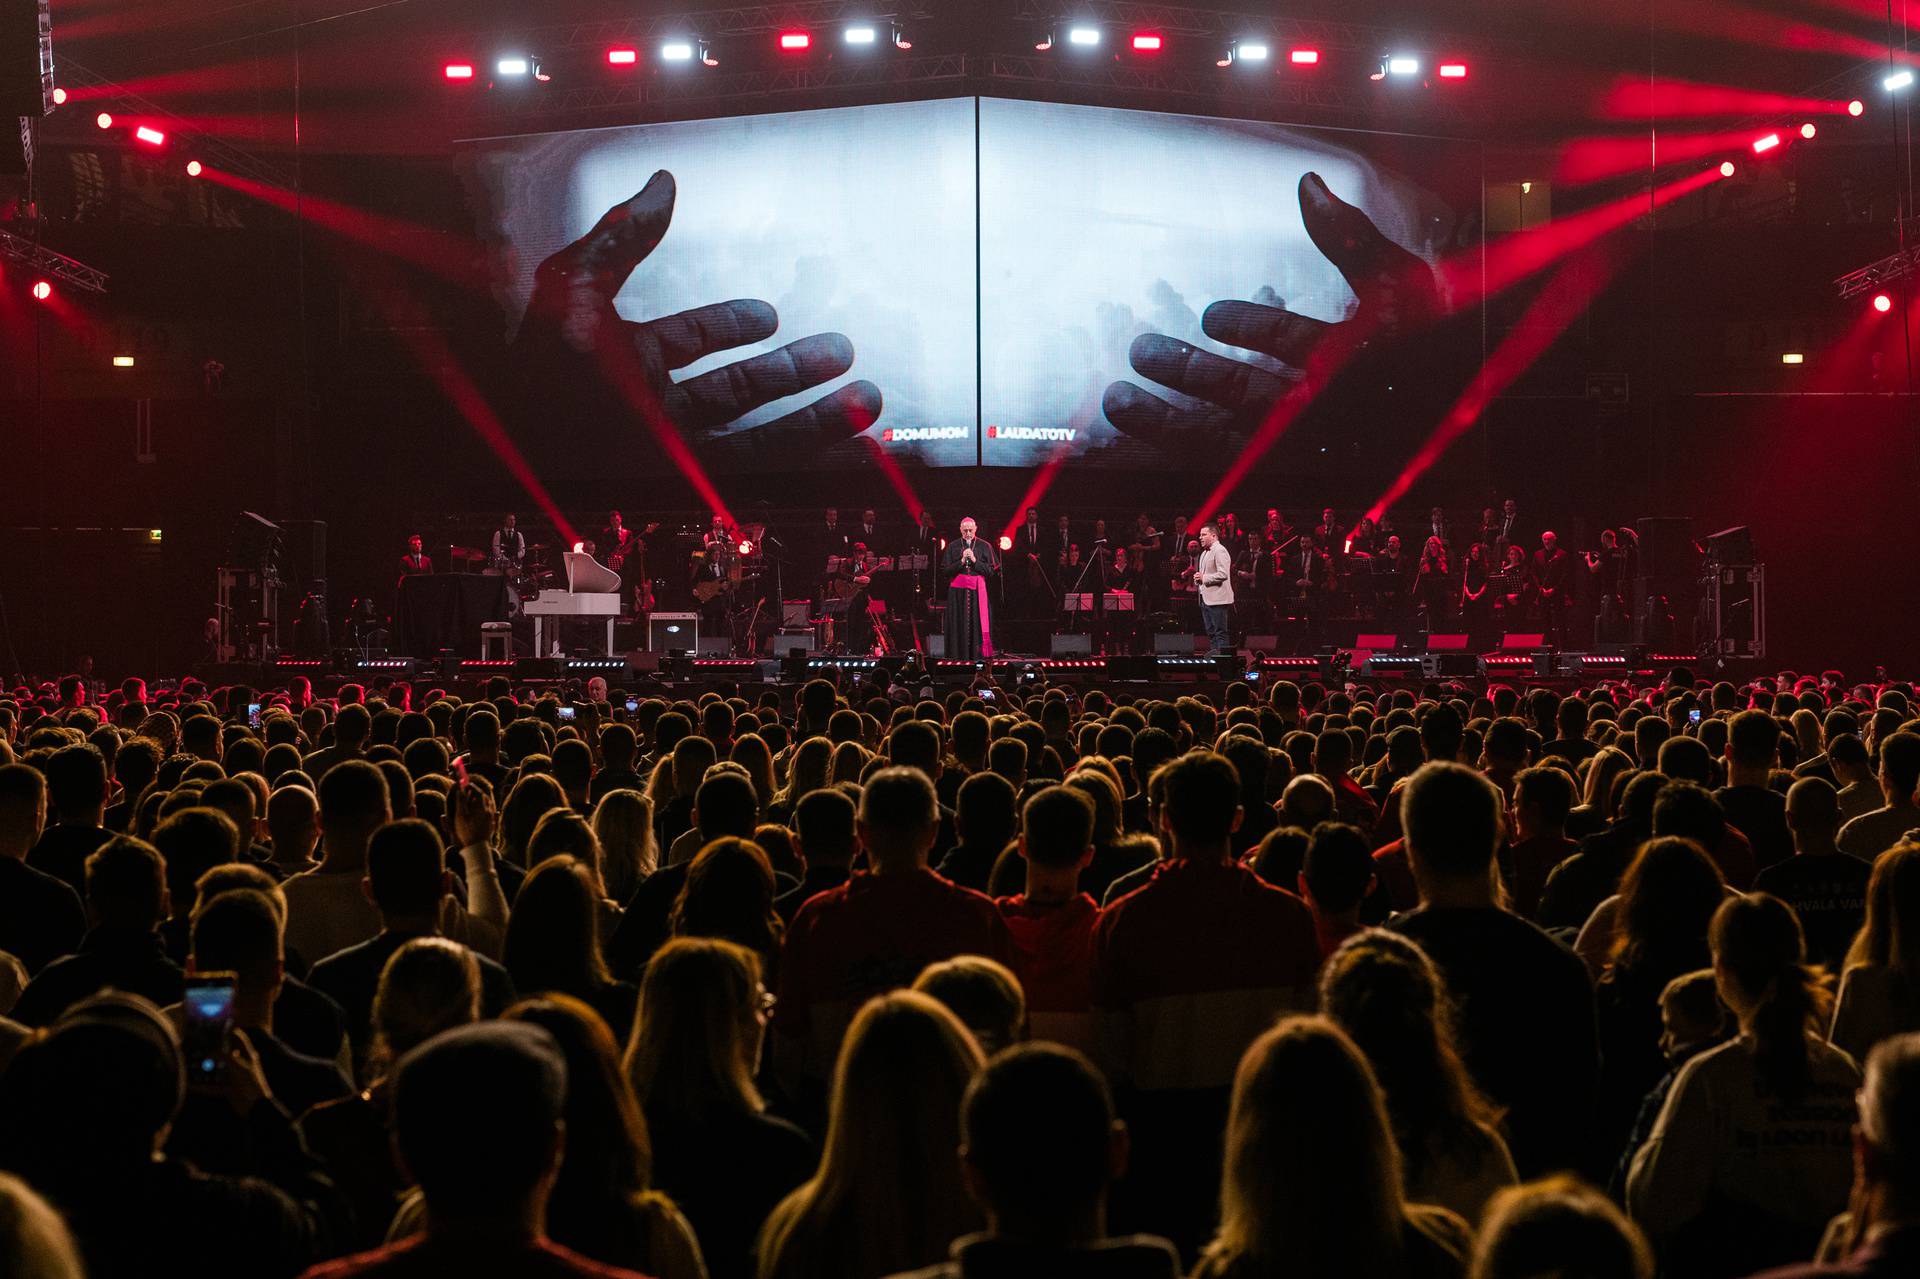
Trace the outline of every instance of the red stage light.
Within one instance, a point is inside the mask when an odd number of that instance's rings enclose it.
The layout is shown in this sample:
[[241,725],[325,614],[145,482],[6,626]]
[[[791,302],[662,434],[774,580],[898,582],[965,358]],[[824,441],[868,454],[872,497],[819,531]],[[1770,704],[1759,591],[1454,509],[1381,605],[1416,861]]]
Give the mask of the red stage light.
[[575,541],[572,547],[572,551],[577,554],[584,553],[585,541]]
[[68,99],[68,92],[62,87],[57,87],[52,90],[51,98],[54,105],[64,105]]
[[1163,48],[1163,38],[1157,34],[1135,34],[1132,38],[1132,48],[1137,52],[1157,52]]
[[186,166],[186,171],[189,177],[197,177],[202,175],[203,168],[200,162],[196,160],[190,160]]
[[753,543],[749,540],[742,540],[738,545],[738,550],[741,555],[751,555],[753,551]]
[[1013,544],[1013,538],[1009,535],[1002,535],[998,540],[998,547],[1003,552],[1011,551]]
[[609,64],[619,66],[637,64],[637,50],[630,48],[614,48],[607,51],[607,60]]
[[1317,49],[1305,48],[1296,48],[1290,51],[1290,62],[1295,65],[1316,65],[1320,60],[1320,53]]
[[97,127],[103,130],[109,129],[113,126],[114,118],[110,113],[102,112],[96,116],[96,123]]
[[1885,313],[1892,309],[1893,302],[1889,295],[1883,293],[1875,295],[1871,302],[1876,312]]
[[811,43],[810,34],[806,32],[789,32],[780,34],[779,45],[782,50],[794,51],[805,50],[809,48]]
[[1444,63],[1439,66],[1438,71],[1440,78],[1447,79],[1467,79],[1468,69],[1465,63]]
[[135,136],[140,142],[154,146],[163,145],[166,139],[166,135],[160,131],[144,125],[136,128]]
[[35,299],[43,302],[49,299],[53,291],[50,282],[41,279],[32,286],[31,293]]
[[1732,161],[1724,161],[1719,167],[1719,172],[1722,177],[1732,177],[1736,170],[1736,167]]
[[1864,111],[1864,103],[1858,99],[1854,99],[1849,102],[1847,106],[1847,111],[1850,116],[1854,117],[1858,117],[1862,115]]
[[1763,136],[1752,143],[1752,150],[1757,154],[1762,154],[1780,146],[1781,142],[1780,136],[1776,131]]
[[1817,135],[1817,127],[1811,122],[1806,122],[1799,128],[1800,136],[1804,139],[1811,140]]
[[447,80],[470,80],[474,78],[475,72],[473,65],[465,63],[449,63],[444,68],[444,75]]

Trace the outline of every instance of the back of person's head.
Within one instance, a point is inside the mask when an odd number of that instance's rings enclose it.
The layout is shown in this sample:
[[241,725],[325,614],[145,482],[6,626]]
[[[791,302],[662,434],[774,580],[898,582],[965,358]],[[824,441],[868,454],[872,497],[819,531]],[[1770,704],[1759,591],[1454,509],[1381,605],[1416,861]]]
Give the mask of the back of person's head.
[[1894,1189],[1900,1201],[1910,1207],[1920,1195],[1920,1032],[1911,1032],[1884,1039],[1868,1055],[1864,1068],[1864,1080],[1859,1096],[1858,1132],[1860,1148],[1856,1156],[1868,1178]]
[[168,899],[164,862],[157,848],[132,836],[119,836],[104,844],[87,858],[85,865],[86,900],[89,909],[101,925],[148,931],[164,918]]
[[1899,802],[1911,803],[1920,780],[1920,734],[1901,730],[1887,737],[1880,747],[1880,774],[1886,787]]
[[1665,775],[1654,769],[1634,773],[1628,777],[1620,793],[1617,817],[1625,827],[1632,831],[1650,832],[1655,808],[1660,795],[1669,782]]
[[140,996],[108,990],[72,1005],[52,1027],[21,1047],[10,1064],[0,1094],[0,1150],[8,1167],[57,1198],[99,1193],[97,1178],[110,1170],[142,1169],[152,1160],[158,1139],[173,1121],[185,1097],[185,1073],[177,1031],[158,1008]]
[[334,722],[335,741],[341,745],[356,746],[364,742],[370,734],[372,726],[371,711],[362,703],[356,702],[341,706]]
[[591,781],[593,770],[592,752],[586,743],[577,739],[567,739],[557,743],[552,751],[553,771],[555,777],[569,793],[584,792]]
[[586,997],[607,981],[608,975],[598,942],[600,891],[590,863],[580,858],[562,853],[539,861],[519,888],[508,921],[500,959],[522,994],[555,991]]
[[409,939],[388,958],[380,974],[372,1007],[373,1046],[368,1059],[378,1067],[392,1062],[443,1031],[475,1021],[480,1013],[481,981],[477,959],[468,947],[438,936]]
[[1847,954],[1846,967],[1868,964],[1886,969],[1908,990],[1920,990],[1920,844],[1904,840],[1876,858],[1868,886],[1865,919]]
[[1797,780],[1788,791],[1785,814],[1789,827],[1798,835],[1823,841],[1830,840],[1843,821],[1837,791],[1832,783],[1821,777],[1809,776]]
[[279,980],[282,957],[282,918],[267,894],[251,888],[223,891],[200,907],[192,917],[190,949],[192,970],[199,973],[232,971],[244,987],[263,992]]
[[0,843],[16,848],[23,853],[31,846],[40,834],[47,813],[47,797],[45,781],[40,771],[28,765],[15,763],[0,766]]
[[1019,824],[1014,786],[1006,779],[990,772],[981,772],[968,777],[957,790],[955,808],[958,834],[965,843],[999,850],[1015,836]]
[[1703,848],[1692,839],[1661,834],[1641,845],[1622,878],[1610,960],[1619,971],[1638,970],[1645,975],[1671,974],[1699,967],[1708,962],[1707,937],[1711,922],[1725,897],[1726,887],[1720,870]]
[[1660,745],[1658,757],[1658,771],[1673,780],[1690,782],[1705,787],[1713,782],[1713,770],[1712,753],[1699,738],[1679,736],[1670,738]]
[[194,885],[206,870],[237,860],[240,849],[240,833],[225,813],[211,807],[191,806],[173,812],[154,829],[152,842],[165,861],[168,889],[177,909],[183,913],[191,909],[194,899]]
[[937,1000],[915,991],[895,991],[869,1000],[856,1014],[842,1042],[831,1089],[827,1131],[818,1172],[775,1211],[761,1237],[761,1266],[774,1273],[894,1273],[941,1249],[970,1221],[958,1160],[931,1158],[932,1152],[959,1150],[959,1106],[982,1061],[980,1049],[961,1021]]
[[728,836],[706,842],[691,860],[685,880],[671,910],[668,923],[674,935],[721,937],[770,956],[776,952],[785,931],[773,905],[777,882],[765,851],[751,839]]
[[1037,865],[1060,868],[1076,864],[1090,854],[1094,829],[1095,809],[1093,800],[1080,790],[1064,786],[1050,786],[1033,795],[1023,808],[1022,847],[1025,856]]
[[367,877],[370,896],[384,920],[431,918],[437,919],[447,888],[444,846],[436,829],[420,819],[405,819],[385,825],[374,834],[367,851]]
[[1416,942],[1383,929],[1368,929],[1347,939],[1327,960],[1319,979],[1322,1011],[1348,1034],[1368,1060],[1385,1095],[1388,1112],[1410,1176],[1418,1180],[1436,1151],[1469,1149],[1479,1144],[1476,1126],[1491,1125],[1498,1116],[1472,1083],[1456,1046],[1453,1005],[1437,968]]
[[1026,997],[1018,978],[1006,966],[985,956],[968,954],[937,962],[922,970],[911,988],[933,997],[955,1014],[974,1036],[983,1053],[988,1056],[1025,1037]]
[[1499,766],[1516,767],[1526,762],[1529,750],[1528,727],[1523,720],[1513,717],[1504,717],[1494,720],[1487,728],[1483,744],[1483,750],[1489,762]]
[[626,1060],[627,1074],[644,1109],[683,1114],[696,1120],[760,1113],[764,1104],[754,1082],[764,1025],[766,992],[761,984],[761,962],[753,950],[718,938],[675,937],[654,954],[646,968]]
[[758,821],[758,798],[751,781],[742,773],[729,770],[710,774],[701,782],[695,795],[694,807],[698,817],[698,828],[702,843],[724,837],[751,838]]
[[63,821],[83,821],[103,805],[107,795],[107,768],[100,750],[89,744],[75,744],[60,748],[47,757],[43,765],[47,785],[48,801],[52,815]]
[[1182,844],[1204,853],[1224,846],[1242,818],[1240,778],[1227,757],[1208,751],[1193,751],[1166,765],[1155,777],[1164,788],[1161,816],[1176,845],[1174,852],[1180,854]]
[[1327,1018],[1290,1016],[1257,1039],[1242,1056],[1233,1085],[1222,1168],[1219,1229],[1206,1257],[1224,1270],[1315,1275],[1398,1273],[1405,1225],[1399,1160],[1380,1089],[1363,1055],[1343,1031]]
[[1731,762],[1741,766],[1770,768],[1777,762],[1780,744],[1780,727],[1769,713],[1757,709],[1744,711],[1733,716],[1728,725],[1727,754]]
[[390,817],[389,794],[386,781],[377,765],[357,760],[350,760],[334,765],[319,781],[318,799],[322,829],[329,842],[338,839],[350,844],[364,841]]
[[1563,769],[1548,765],[1525,769],[1516,776],[1516,806],[1530,808],[1549,831],[1563,830],[1578,797],[1574,781]]
[[565,1060],[567,1082],[563,1112],[567,1149],[550,1197],[547,1225],[550,1235],[564,1245],[589,1233],[598,1238],[597,1223],[589,1220],[648,1188],[652,1153],[645,1121],[620,1065],[619,1049],[604,1019],[588,1003],[567,994],[553,993],[520,1001],[503,1013],[503,1021],[536,1026],[550,1034]]
[[1807,966],[1801,925],[1789,906],[1770,894],[1756,892],[1727,898],[1713,917],[1710,936],[1714,971],[1722,998],[1740,1019],[1742,1029],[1754,1038],[1756,1063],[1771,1090],[1790,1101],[1799,1101],[1811,1084],[1807,1032],[1826,1025],[1832,1002],[1825,973]]
[[809,864],[842,866],[850,862],[855,850],[855,827],[856,809],[852,800],[841,791],[824,788],[804,794],[793,807],[793,820],[799,839],[801,853]]
[[903,863],[926,854],[937,832],[939,813],[937,796],[929,776],[918,769],[894,766],[881,769],[868,778],[863,788],[857,823],[862,843],[876,863]]
[[1498,789],[1478,772],[1458,764],[1431,761],[1409,778],[1402,796],[1401,813],[1406,849],[1415,873],[1451,879],[1478,879],[1486,876],[1502,836],[1502,798]]
[[1655,1265],[1651,1248],[1638,1227],[1605,1195],[1572,1176],[1565,1174],[1501,1189],[1489,1201],[1472,1256],[1469,1279],[1652,1279]]
[[392,1096],[392,1123],[395,1147],[437,1221],[479,1224],[518,1213],[552,1173],[563,1149],[563,1109],[567,1084],[565,1060],[551,1034],[528,1023],[493,1021],[452,1028],[408,1053],[398,1062]]
[[1098,1211],[1110,1183],[1124,1171],[1125,1139],[1107,1083],[1097,1069],[1077,1051],[1055,1043],[1017,1045],[993,1057],[968,1086],[961,1110],[962,1152],[969,1190],[1002,1236],[1043,1236]]
[[1300,877],[1314,905],[1328,914],[1342,914],[1359,906],[1374,881],[1374,866],[1368,839],[1358,828],[1344,823],[1328,822],[1316,827],[1312,833],[1303,860]]
[[609,770],[629,770],[638,752],[638,742],[634,729],[625,723],[610,724],[601,731],[600,746],[605,766]]
[[589,820],[571,808],[551,809],[541,816],[528,843],[527,858],[529,864],[536,867],[550,858],[565,855],[579,858],[598,881],[602,852]]
[[924,720],[911,720],[895,728],[888,736],[886,753],[892,765],[919,769],[933,779],[940,774],[941,738],[936,727]]
[[1724,811],[1716,798],[1702,785],[1689,781],[1671,781],[1661,789],[1653,809],[1652,830],[1655,835],[1680,837],[1691,840],[1706,849],[1717,849],[1724,838],[1726,825]]
[[19,1279],[85,1279],[85,1269],[78,1249],[60,1213],[20,1178],[0,1172],[0,1273]]

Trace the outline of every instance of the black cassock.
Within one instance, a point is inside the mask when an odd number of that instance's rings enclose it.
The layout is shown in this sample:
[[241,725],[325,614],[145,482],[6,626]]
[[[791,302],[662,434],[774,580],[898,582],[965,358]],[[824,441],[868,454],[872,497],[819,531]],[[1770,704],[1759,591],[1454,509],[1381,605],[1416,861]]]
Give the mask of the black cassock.
[[[952,585],[949,590],[944,620],[945,652],[949,659],[969,660],[992,654],[989,610],[986,587],[1001,571],[997,550],[984,539],[976,538],[972,540],[957,539],[949,543],[942,558],[943,578],[950,581],[958,575],[971,575],[983,580],[977,585]],[[970,550],[973,562],[967,562]]]

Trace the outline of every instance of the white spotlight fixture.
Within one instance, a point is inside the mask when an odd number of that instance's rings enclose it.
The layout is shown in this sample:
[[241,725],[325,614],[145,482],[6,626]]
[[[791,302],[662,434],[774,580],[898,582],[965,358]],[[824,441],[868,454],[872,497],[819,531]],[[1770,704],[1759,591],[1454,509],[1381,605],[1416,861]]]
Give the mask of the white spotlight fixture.
[[847,27],[843,33],[843,43],[850,45],[868,47],[876,45],[878,41],[878,33],[875,26],[864,24]]
[[1883,88],[1890,92],[1904,89],[1912,85],[1915,80],[1915,73],[1909,69],[1904,69],[1887,76],[1883,81]]
[[1241,63],[1266,64],[1271,58],[1271,46],[1263,40],[1238,40],[1229,45],[1225,58],[1219,61],[1218,66],[1228,66]]
[[1087,25],[1077,25],[1069,28],[1067,40],[1069,44],[1079,47],[1097,47],[1101,41],[1101,33],[1098,27]]
[[1420,62],[1418,58],[1407,56],[1391,56],[1385,60],[1385,69],[1388,74],[1401,76],[1416,75],[1420,72]]
[[499,58],[496,64],[496,73],[502,76],[523,76],[529,74],[530,69],[530,62],[526,57],[514,56]]

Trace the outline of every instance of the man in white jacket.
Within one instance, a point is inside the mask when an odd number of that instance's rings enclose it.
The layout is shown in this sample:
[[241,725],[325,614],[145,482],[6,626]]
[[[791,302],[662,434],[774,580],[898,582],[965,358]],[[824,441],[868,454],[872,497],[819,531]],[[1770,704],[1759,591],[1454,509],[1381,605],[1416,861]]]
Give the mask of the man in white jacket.
[[1201,605],[1202,622],[1208,636],[1210,653],[1219,654],[1230,651],[1229,612],[1234,600],[1232,581],[1232,558],[1226,546],[1220,542],[1217,525],[1209,523],[1202,526],[1199,537],[1203,549],[1196,565],[1196,579]]

